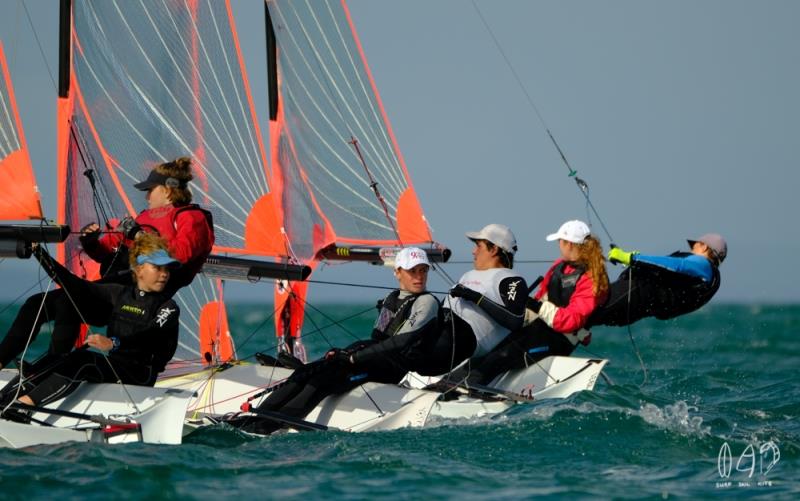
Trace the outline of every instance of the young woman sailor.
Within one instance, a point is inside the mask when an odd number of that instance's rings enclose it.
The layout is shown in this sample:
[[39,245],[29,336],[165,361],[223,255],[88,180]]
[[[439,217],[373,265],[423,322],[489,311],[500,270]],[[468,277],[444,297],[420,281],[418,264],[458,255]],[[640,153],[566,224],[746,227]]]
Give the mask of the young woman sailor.
[[211,213],[192,203],[192,194],[187,185],[193,179],[191,158],[181,157],[172,161],[160,164],[153,168],[145,180],[134,185],[136,189],[146,192],[147,209],[139,213],[134,220],[129,217],[122,220],[116,232],[108,232],[100,236],[100,226],[95,222],[84,227],[80,238],[84,251],[94,260],[102,264],[104,275],[114,282],[116,274],[130,280],[125,254],[141,231],[156,233],[167,241],[171,255],[182,264],[171,277],[163,293],[171,296],[179,289],[191,283],[195,276],[201,269],[214,244],[213,222]]
[[[146,234],[136,239],[130,253],[130,263],[134,284],[130,285],[92,282],[80,279],[54,260],[40,247],[36,248],[35,255],[44,270],[68,292],[81,311],[97,309],[110,311],[110,317],[105,335],[93,334],[88,336],[85,348],[93,348],[104,353],[80,349],[65,355],[48,353],[26,370],[21,387],[15,379],[1,392],[0,401],[6,404],[17,394],[19,402],[31,405],[43,405],[66,396],[77,388],[82,381],[95,382],[115,382],[151,386],[177,349],[179,308],[164,292],[170,276],[170,267],[180,263],[169,255],[166,242],[156,235]],[[29,325],[34,319],[24,319]]]
[[[102,283],[110,283],[132,284],[127,255],[137,236],[142,232],[156,233],[167,241],[170,253],[183,265],[172,274],[163,292],[169,298],[180,288],[189,284],[200,270],[211,250],[214,240],[211,214],[191,203],[192,195],[187,184],[193,177],[190,158],[183,157],[155,166],[146,180],[133,186],[145,192],[148,208],[140,213],[135,220],[127,218],[113,231],[100,236],[100,228],[95,222],[85,226],[80,237],[84,249],[91,258],[101,263]],[[44,301],[42,321],[34,326],[31,341],[36,337],[43,322],[55,320],[49,351],[53,353],[67,353],[74,347],[82,323],[98,326],[107,325],[109,312],[95,308],[77,312],[72,302],[62,289],[31,295],[21,307],[22,314],[18,318],[34,318]],[[31,325],[14,322],[0,345],[0,368],[6,365],[23,351],[31,332]]]
[[588,331],[582,329],[593,311],[604,302],[607,295],[608,283],[601,246],[597,238],[591,235],[589,227],[581,221],[573,220],[563,224],[557,232],[547,236],[548,241],[558,241],[561,255],[548,270],[533,298],[528,298],[524,327],[511,333],[484,357],[471,361],[470,366],[462,368],[447,379],[453,381],[465,378],[468,383],[488,384],[498,375],[508,370],[523,368],[536,361],[551,355],[568,356],[579,343],[589,344]]
[[629,325],[642,318],[652,316],[664,320],[695,311],[709,301],[719,289],[720,281],[719,267],[727,255],[727,243],[720,234],[709,233],[687,241],[691,252],[676,252],[668,256],[654,256],[625,251],[617,246],[609,251],[609,261],[629,266],[610,287],[608,301],[592,315],[588,325],[601,325],[620,326]]

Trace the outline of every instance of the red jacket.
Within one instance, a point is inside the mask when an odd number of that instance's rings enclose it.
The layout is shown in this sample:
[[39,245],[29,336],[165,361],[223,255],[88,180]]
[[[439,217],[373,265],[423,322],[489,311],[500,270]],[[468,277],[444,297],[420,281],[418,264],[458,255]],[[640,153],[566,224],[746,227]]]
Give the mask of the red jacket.
[[[214,233],[206,212],[195,206],[178,206],[168,205],[160,208],[143,210],[136,218],[136,222],[146,231],[155,231],[167,241],[170,254],[183,265],[177,275],[181,286],[188,284],[200,270],[211,251],[214,241]],[[98,239],[95,245],[84,246],[84,249],[90,257],[96,261],[101,262],[107,257],[115,253],[120,245],[131,246],[132,242],[118,232],[108,232]]]
[[[561,333],[573,333],[583,327],[594,310],[605,302],[607,293],[595,297],[593,291],[593,281],[590,273],[586,272],[581,275],[576,283],[575,289],[566,306],[555,307],[555,313],[552,314],[553,308],[544,307],[540,312],[540,317],[554,330]],[[544,278],[533,297],[538,300],[542,300],[547,293],[549,283],[554,269],[562,263],[564,259],[558,259],[545,274]],[[570,273],[576,269],[568,264],[564,268],[564,273]]]

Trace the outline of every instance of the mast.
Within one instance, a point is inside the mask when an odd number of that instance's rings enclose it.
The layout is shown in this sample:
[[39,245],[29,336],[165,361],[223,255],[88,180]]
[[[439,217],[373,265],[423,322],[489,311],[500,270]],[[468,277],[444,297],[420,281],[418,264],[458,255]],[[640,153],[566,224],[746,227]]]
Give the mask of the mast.
[[59,9],[59,68],[58,97],[64,98],[68,97],[70,76],[70,47],[72,0],[60,0]]

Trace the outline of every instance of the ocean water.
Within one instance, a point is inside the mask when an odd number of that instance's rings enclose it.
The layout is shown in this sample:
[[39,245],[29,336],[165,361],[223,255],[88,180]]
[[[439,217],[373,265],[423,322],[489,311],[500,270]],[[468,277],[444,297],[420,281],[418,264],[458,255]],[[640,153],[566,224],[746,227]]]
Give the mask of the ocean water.
[[[796,375],[800,343],[800,306],[714,305],[682,318],[666,322],[646,320],[633,326],[631,333],[647,368],[646,380],[625,328],[596,328],[588,351],[581,349],[575,354],[610,359],[605,372],[610,381],[599,380],[594,392],[582,392],[564,400],[550,400],[516,406],[501,416],[469,422],[441,421],[428,428],[356,434],[337,432],[286,434],[256,440],[222,426],[195,431],[181,446],[69,444],[0,451],[0,492],[3,499],[69,498],[106,499],[115,497],[200,499],[245,497],[268,498],[416,499],[627,498],[731,498],[800,499],[800,378]],[[310,312],[306,327],[309,353],[317,357],[330,345],[347,345],[355,336],[367,337],[375,310],[369,306],[329,305]],[[274,345],[268,309],[251,305],[232,305],[230,314],[241,357]],[[0,315],[1,325],[8,325],[10,310]]]

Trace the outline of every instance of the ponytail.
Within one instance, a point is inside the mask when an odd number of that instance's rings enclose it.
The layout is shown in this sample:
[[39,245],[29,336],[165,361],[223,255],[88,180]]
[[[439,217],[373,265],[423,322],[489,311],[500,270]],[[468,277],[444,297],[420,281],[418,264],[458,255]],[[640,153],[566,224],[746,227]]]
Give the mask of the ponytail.
[[588,235],[582,244],[576,244],[578,251],[578,257],[577,262],[585,266],[593,282],[593,293],[596,297],[604,294],[608,291],[609,285],[608,277],[605,266],[605,259],[599,239],[593,235]]
[[185,205],[191,203],[192,199],[192,194],[186,185],[193,179],[192,168],[192,160],[188,157],[180,157],[175,160],[158,165],[153,169],[158,173],[175,179],[179,182],[178,186],[167,186],[168,196],[171,202],[176,205]]

